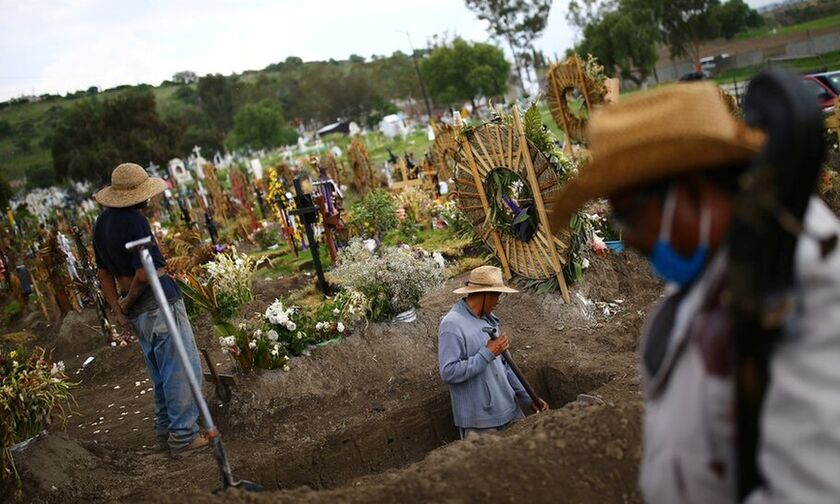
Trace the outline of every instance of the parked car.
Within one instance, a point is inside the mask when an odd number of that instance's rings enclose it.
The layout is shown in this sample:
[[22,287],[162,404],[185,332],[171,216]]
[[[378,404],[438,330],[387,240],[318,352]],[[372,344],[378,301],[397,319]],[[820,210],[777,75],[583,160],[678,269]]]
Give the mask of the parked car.
[[834,102],[838,95],[832,88],[825,84],[819,79],[812,75],[802,76],[802,82],[808,90],[812,92],[820,106],[824,112],[833,110]]
[[708,71],[702,70],[704,71],[698,71],[690,72],[685,74],[680,77],[679,81],[685,82],[690,81],[704,80],[711,79],[711,75]]
[[840,95],[840,71],[835,71],[831,72],[826,72],[814,74],[810,75],[815,78],[825,85],[833,90],[836,95]]

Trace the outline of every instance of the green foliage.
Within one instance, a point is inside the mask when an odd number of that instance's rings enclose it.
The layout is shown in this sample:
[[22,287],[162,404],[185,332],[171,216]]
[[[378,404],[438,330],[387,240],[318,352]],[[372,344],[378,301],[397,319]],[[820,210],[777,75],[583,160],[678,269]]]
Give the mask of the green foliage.
[[211,120],[216,130],[223,132],[229,131],[233,126],[235,112],[232,87],[227,78],[219,74],[205,76],[199,79],[197,85],[197,91],[203,108]]
[[273,225],[269,225],[261,228],[255,233],[254,238],[263,250],[269,249],[270,247],[278,245],[283,240],[279,230]]
[[239,148],[248,147],[254,149],[266,149],[284,145],[293,145],[298,139],[297,131],[287,125],[282,112],[278,104],[265,100],[259,103],[244,105],[237,113],[235,119],[235,126],[228,139],[228,144],[233,148]]
[[751,8],[742,0],[729,0],[729,1],[717,7],[715,13],[720,23],[721,35],[728,39],[732,39],[736,35],[748,29],[761,27],[764,23],[764,20],[758,12]]
[[10,451],[11,447],[40,433],[49,425],[54,412],[58,413],[57,417],[63,422],[66,418],[65,406],[74,403],[71,391],[77,384],[70,382],[64,372],[64,363],[54,363],[43,348],[35,348],[29,355],[24,348],[8,351],[0,348],[0,428],[2,451],[0,458],[0,480],[5,480],[13,476],[19,483],[18,474]]
[[522,80],[520,65],[520,56],[532,47],[534,40],[538,38],[545,28],[549,17],[552,0],[465,0],[466,6],[476,14],[478,18],[489,23],[490,32],[495,39],[506,41],[514,56],[514,60],[521,84]]
[[430,93],[438,103],[452,103],[465,100],[472,100],[481,96],[491,97],[502,95],[506,92],[510,66],[500,49],[491,45],[480,43],[472,44],[461,39],[455,39],[452,44],[437,47],[421,62],[421,71],[425,78]]
[[57,181],[55,170],[51,166],[39,165],[29,169],[26,173],[27,181],[27,188],[45,188],[55,185]]
[[591,22],[583,28],[583,39],[576,49],[579,54],[590,54],[596,57],[611,75],[630,80],[640,86],[652,72],[657,60],[656,48],[660,35],[653,10],[640,5],[637,9],[630,9],[627,3],[623,3],[617,10],[605,14],[596,21]]
[[13,195],[13,191],[9,183],[1,173],[0,176],[0,209],[5,209]]
[[399,223],[397,216],[397,206],[392,196],[386,191],[382,189],[377,189],[365,195],[362,200],[358,201],[352,206],[350,214],[350,224],[356,229],[358,234],[371,237],[380,242],[385,233],[397,227]]
[[11,124],[8,120],[0,120],[0,140],[11,136],[13,132],[13,128]]
[[22,306],[18,301],[14,299],[10,301],[3,307],[2,314],[0,314],[0,325],[6,325],[22,313]]
[[52,144],[52,153],[55,172],[61,178],[85,179],[97,182],[107,181],[114,167],[122,162],[131,161],[141,163],[152,161],[162,166],[171,158],[175,156],[178,133],[172,126],[163,122],[157,114],[154,94],[148,90],[131,90],[121,94],[101,101],[94,99],[84,101],[66,113],[56,128]]

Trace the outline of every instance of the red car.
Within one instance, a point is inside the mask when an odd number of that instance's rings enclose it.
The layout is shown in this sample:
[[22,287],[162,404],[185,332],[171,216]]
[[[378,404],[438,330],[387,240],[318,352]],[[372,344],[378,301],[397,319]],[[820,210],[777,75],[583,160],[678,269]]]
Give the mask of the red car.
[[834,106],[834,102],[838,95],[829,87],[816,77],[811,75],[802,76],[802,81],[806,88],[813,93],[823,111],[828,111],[832,110]]

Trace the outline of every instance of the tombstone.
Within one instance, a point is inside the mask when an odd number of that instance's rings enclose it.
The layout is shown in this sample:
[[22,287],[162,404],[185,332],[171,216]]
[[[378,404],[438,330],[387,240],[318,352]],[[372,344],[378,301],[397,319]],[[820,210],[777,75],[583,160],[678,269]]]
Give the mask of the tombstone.
[[252,173],[255,179],[259,180],[263,180],[263,168],[261,163],[259,159],[255,158],[249,161],[249,165]]
[[149,174],[150,176],[160,178],[160,174],[159,169],[160,167],[153,162],[150,162],[146,170]]
[[181,159],[177,158],[169,160],[168,166],[171,177],[179,186],[192,184],[194,180],[192,176]]

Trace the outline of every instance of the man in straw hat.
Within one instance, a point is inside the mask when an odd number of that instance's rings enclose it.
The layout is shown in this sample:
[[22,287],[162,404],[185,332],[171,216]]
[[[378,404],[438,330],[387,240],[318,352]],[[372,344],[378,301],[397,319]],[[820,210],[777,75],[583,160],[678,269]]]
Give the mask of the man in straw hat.
[[[161,449],[175,457],[208,444],[207,439],[199,435],[197,406],[191,394],[190,387],[153,293],[138,255],[125,249],[125,243],[152,235],[149,223],[141,212],[151,198],[163,192],[166,186],[162,179],[150,176],[140,165],[125,162],[112,171],[111,185],[96,193],[95,198],[105,209],[97,218],[93,233],[93,242],[99,278],[103,292],[119,324],[125,329],[134,326],[154,389],[155,411],[156,418],[154,429]],[[149,249],[158,272],[159,278],[182,335],[193,371],[197,377],[201,377],[201,367],[191,327],[178,286],[165,271],[165,261],[157,245]]]
[[457,289],[453,293],[467,296],[456,303],[441,322],[439,330],[439,366],[441,378],[449,385],[455,425],[459,428],[462,440],[471,435],[502,431],[514,421],[523,417],[516,398],[536,412],[549,410],[547,403],[540,399],[538,404],[533,403],[522,385],[509,366],[498,358],[509,346],[509,340],[504,331],[499,338],[492,340],[485,329],[499,327],[501,321],[492,313],[502,293],[517,293],[515,289],[505,286],[500,268],[492,266],[482,266],[472,270],[464,287]]
[[[646,323],[640,346],[641,387],[645,402],[644,445],[640,484],[647,502],[732,502],[735,498],[735,411],[731,333],[723,341],[702,313],[706,302],[719,292],[728,260],[727,243],[739,178],[764,145],[764,137],[731,115],[713,83],[694,83],[669,86],[643,93],[594,114],[590,124],[591,161],[553,202],[552,228],[557,231],[567,226],[572,213],[587,200],[608,196],[613,208],[615,225],[621,229],[627,245],[648,257],[655,272],[667,282],[666,296]],[[797,247],[795,265],[799,310],[796,324],[770,355],[772,378],[766,393],[760,421],[762,434],[756,454],[764,482],[750,491],[746,502],[837,502],[840,497],[840,313],[840,253],[821,260],[815,242],[802,239]],[[820,234],[837,233],[840,222],[821,200],[812,197],[805,216],[805,228]]]

